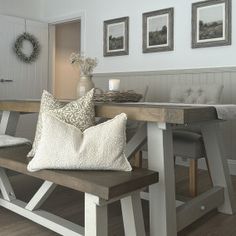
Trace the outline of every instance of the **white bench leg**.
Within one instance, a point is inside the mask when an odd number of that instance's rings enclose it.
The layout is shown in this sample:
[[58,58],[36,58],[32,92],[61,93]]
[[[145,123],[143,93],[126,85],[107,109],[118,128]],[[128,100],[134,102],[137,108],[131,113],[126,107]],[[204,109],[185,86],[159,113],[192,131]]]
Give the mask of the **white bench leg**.
[[145,232],[143,216],[141,201],[139,192],[138,192],[136,193],[135,193],[130,196],[121,199],[121,203],[123,219],[124,227],[126,236],[145,236]]
[[101,206],[97,205],[96,201],[96,197],[90,194],[86,193],[85,194],[85,236],[108,236],[108,222],[107,209],[107,205],[103,205]]

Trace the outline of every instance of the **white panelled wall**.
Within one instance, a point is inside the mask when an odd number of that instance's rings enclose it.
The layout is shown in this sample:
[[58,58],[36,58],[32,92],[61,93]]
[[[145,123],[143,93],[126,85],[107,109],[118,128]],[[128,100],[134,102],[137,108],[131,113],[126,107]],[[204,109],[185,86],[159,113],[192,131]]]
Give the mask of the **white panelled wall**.
[[[147,85],[149,88],[147,99],[149,101],[167,102],[169,95],[171,86],[179,85],[196,84],[200,85],[209,84],[222,84],[224,88],[223,92],[222,103],[231,103],[236,104],[236,95],[235,91],[236,85],[236,67],[223,68],[200,69],[182,70],[142,72],[118,73],[99,73],[95,75],[93,80],[97,87],[107,90],[108,88],[108,80],[112,78],[116,78],[121,80],[121,89],[132,89],[141,93],[145,91]],[[225,142],[225,154],[227,158],[235,160],[230,162],[233,173],[236,173],[236,121],[231,121],[222,123],[222,130],[223,142]]]
[[[48,84],[48,24],[35,21],[27,20],[20,18],[0,15],[0,48],[1,52],[0,57],[0,77],[4,79],[8,79],[14,81],[11,83],[0,83],[0,99],[35,99],[40,98],[42,90],[47,88]],[[25,32],[25,28],[28,33],[33,34],[37,38],[39,42],[41,47],[40,54],[38,58],[35,62],[28,64],[23,62],[19,60],[13,51],[13,46],[16,39],[19,35]]]
[[[37,99],[41,98],[42,92],[44,89],[48,90],[48,24],[36,21],[28,20],[26,21],[27,27],[27,31],[32,34],[38,39],[41,46],[41,51],[38,60],[30,65],[26,65],[22,63],[22,62],[18,64],[20,68],[19,69],[23,70],[22,76],[25,76],[26,80],[27,80],[24,86],[18,86],[18,88],[21,88],[21,93],[17,94],[16,98],[21,99]],[[22,136],[33,140],[38,116],[36,113],[31,115],[27,115],[21,116],[19,121],[16,135]]]
[[[1,15],[0,16],[0,79],[12,80],[12,82],[6,83],[0,83],[0,99],[40,99],[43,89],[48,89],[48,24],[21,18]],[[25,32],[25,30],[29,33],[34,35],[39,41],[41,48],[40,54],[36,62],[29,64],[25,63],[19,60],[13,51],[13,46],[16,39],[19,35]],[[36,123],[37,115],[33,115],[29,115],[21,116],[17,131],[17,135],[33,139]]]

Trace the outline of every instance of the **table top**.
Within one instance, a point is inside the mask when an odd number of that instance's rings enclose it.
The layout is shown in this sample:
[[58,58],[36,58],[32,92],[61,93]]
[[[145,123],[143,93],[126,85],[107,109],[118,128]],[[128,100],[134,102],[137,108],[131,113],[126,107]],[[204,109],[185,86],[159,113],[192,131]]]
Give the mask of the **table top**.
[[[198,106],[180,106],[171,104],[169,105],[165,103],[163,104],[159,103],[156,105],[152,103],[147,103],[143,104],[137,103],[96,103],[95,109],[97,117],[114,118],[113,117],[123,112],[127,114],[128,119],[140,121],[159,122],[175,124],[183,124],[201,122],[217,120],[217,114],[216,110],[213,106],[205,107],[200,105]],[[40,106],[40,100],[0,100],[0,110],[5,111],[12,111],[24,113],[32,113],[39,112]]]

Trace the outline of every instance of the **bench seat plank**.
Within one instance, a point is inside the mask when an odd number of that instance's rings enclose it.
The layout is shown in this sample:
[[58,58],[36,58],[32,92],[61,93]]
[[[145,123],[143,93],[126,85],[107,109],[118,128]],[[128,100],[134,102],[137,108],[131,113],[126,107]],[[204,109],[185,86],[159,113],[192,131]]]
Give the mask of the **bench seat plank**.
[[113,171],[84,171],[52,170],[44,170],[37,172],[32,173],[27,171],[27,165],[30,159],[26,157],[27,153],[30,151],[30,147],[26,145],[20,145],[22,146],[3,148],[0,151],[0,167],[6,168],[18,172],[41,179],[53,182],[54,183],[60,185],[83,192],[89,193],[97,196],[103,199],[108,200],[139,189],[158,182],[158,173],[145,169],[136,169],[131,172]]

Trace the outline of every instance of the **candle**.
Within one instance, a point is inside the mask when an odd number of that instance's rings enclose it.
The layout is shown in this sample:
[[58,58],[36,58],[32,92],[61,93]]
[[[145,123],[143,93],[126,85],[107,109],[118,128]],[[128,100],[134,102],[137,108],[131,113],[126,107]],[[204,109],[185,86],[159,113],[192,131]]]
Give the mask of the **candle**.
[[112,91],[119,91],[120,87],[120,80],[118,79],[110,79],[109,82],[109,90]]

